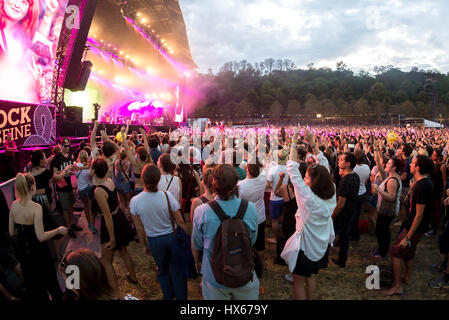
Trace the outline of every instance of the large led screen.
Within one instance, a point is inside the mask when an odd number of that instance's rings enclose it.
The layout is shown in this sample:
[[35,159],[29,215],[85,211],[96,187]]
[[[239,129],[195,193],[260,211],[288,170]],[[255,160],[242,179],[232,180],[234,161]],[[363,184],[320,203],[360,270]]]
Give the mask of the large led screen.
[[0,100],[5,100],[30,103],[42,104],[51,103],[51,91],[56,52],[64,18],[68,0],[0,0]]

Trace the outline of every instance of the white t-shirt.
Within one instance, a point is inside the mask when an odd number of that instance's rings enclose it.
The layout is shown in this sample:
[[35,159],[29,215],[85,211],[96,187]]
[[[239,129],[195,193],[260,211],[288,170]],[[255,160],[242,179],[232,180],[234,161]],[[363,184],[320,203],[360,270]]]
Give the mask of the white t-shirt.
[[[161,175],[161,177],[158,186],[158,190],[161,191],[168,191],[170,192],[178,203],[181,195],[180,178],[176,176],[168,175]],[[169,184],[172,177],[173,177],[173,181]],[[167,187],[170,184],[168,190],[167,189]]]
[[356,173],[357,173],[360,179],[360,185],[358,194],[359,196],[364,194],[366,193],[366,189],[365,184],[368,180],[371,174],[369,166],[365,164],[361,164],[363,165],[356,165],[354,169],[352,170]]
[[[130,204],[130,213],[139,217],[144,227],[147,236],[152,237],[156,237],[169,234],[173,232],[166,198],[164,192],[160,191],[156,192],[143,192],[131,199]],[[178,203],[170,192],[167,193],[172,211],[174,214],[180,208]]]
[[288,176],[287,172],[286,165],[274,165],[269,171],[267,177],[267,181],[271,181],[272,182],[272,186],[270,194],[270,201],[280,201],[285,199],[275,196],[274,192],[277,184],[279,180],[279,173],[284,171],[285,175],[282,185],[283,184],[287,184],[288,180]]
[[169,148],[169,145],[167,144],[162,144],[160,147],[160,151],[163,153],[167,152]]
[[76,179],[77,177],[78,190],[81,191],[88,187],[92,185],[92,178],[89,169],[85,169],[75,173]]
[[254,203],[258,212],[258,224],[263,223],[266,219],[264,198],[267,176],[264,170],[262,168],[258,178],[247,179],[243,180],[238,183],[239,189],[239,198],[247,200]]

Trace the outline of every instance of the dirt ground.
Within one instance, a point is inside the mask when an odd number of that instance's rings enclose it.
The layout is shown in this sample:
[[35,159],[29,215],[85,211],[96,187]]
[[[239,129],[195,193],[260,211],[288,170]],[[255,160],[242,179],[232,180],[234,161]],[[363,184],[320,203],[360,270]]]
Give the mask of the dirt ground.
[[[367,265],[378,265],[381,270],[390,269],[391,261],[389,257],[383,262],[371,257],[371,253],[377,245],[376,237],[372,231],[361,235],[361,240],[357,243],[351,242],[346,269],[341,269],[330,262],[327,269],[322,269],[316,277],[316,288],[315,299],[326,300],[449,300],[449,289],[431,289],[428,282],[439,278],[443,275],[432,272],[428,267],[432,264],[441,262],[436,236],[430,239],[424,236],[419,244],[413,268],[412,283],[404,286],[404,296],[383,297],[380,290],[366,290],[365,282],[368,276],[365,272]],[[130,294],[140,299],[153,300],[163,298],[157,278],[157,273],[154,269],[156,265],[152,257],[144,255],[142,245],[133,242],[128,248],[135,262],[139,284],[134,285],[126,281],[126,271],[122,262],[118,256],[115,260],[115,266],[122,295]],[[264,274],[261,280],[261,285],[264,289],[264,293],[260,295],[260,300],[293,300],[293,286],[285,280],[284,276],[288,271],[286,266],[274,265],[273,260],[275,253],[275,245],[267,242],[265,253],[265,265]],[[202,300],[200,284],[200,278],[194,280],[190,280],[188,286],[188,294],[189,300]],[[396,238],[399,228],[398,226],[392,226],[392,242]],[[266,239],[272,236],[271,227],[266,228]],[[330,257],[338,257],[338,251],[331,250]]]

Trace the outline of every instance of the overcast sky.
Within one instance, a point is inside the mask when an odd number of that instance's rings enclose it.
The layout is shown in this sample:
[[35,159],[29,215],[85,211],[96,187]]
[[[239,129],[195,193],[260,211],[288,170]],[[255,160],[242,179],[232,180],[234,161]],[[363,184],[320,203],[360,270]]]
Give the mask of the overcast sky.
[[303,67],[312,62],[318,67],[326,66],[335,69],[336,62],[342,60],[354,71],[362,69],[372,72],[375,65],[392,65],[408,72],[413,65],[423,69],[436,69],[444,73],[449,72],[449,0],[381,0],[238,0],[179,0],[185,20],[192,55],[201,72],[206,72],[211,67],[215,74],[225,62],[233,60],[239,61],[245,59],[253,63],[269,58],[293,60],[297,66]]

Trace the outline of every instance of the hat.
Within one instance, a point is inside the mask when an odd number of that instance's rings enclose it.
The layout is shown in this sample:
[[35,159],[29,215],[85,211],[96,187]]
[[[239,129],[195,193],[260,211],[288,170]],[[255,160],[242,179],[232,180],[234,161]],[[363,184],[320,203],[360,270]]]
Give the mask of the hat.
[[285,165],[288,160],[288,154],[289,156],[288,150],[284,149],[282,149],[277,152],[277,163],[280,165]]

